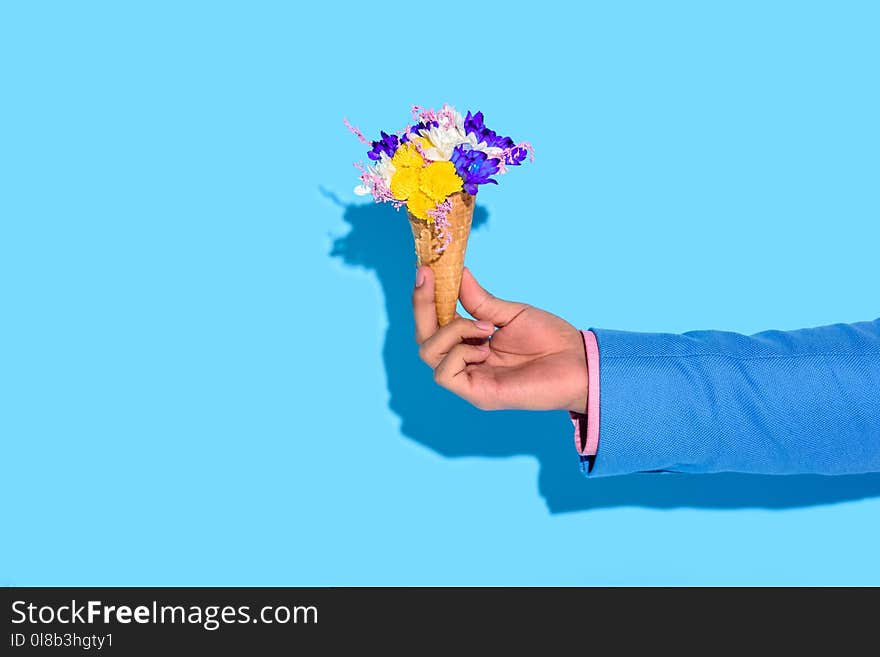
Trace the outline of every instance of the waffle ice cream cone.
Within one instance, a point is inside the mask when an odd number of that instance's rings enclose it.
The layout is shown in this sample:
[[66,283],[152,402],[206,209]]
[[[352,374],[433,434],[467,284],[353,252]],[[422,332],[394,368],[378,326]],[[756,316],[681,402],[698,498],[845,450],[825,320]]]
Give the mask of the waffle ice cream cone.
[[451,208],[447,216],[451,241],[443,252],[438,254],[438,249],[442,247],[443,240],[437,235],[436,227],[410,214],[409,219],[414,239],[418,266],[429,265],[433,271],[435,280],[435,303],[439,325],[444,326],[455,318],[464,261],[475,205],[475,197],[465,192],[458,192],[449,197]]

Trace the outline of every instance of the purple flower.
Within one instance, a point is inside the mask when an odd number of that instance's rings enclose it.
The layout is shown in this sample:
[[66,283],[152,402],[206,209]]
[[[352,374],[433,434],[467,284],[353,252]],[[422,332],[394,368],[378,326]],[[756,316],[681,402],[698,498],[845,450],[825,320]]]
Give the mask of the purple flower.
[[515,146],[515,142],[509,137],[498,136],[495,131],[491,130],[484,125],[484,118],[482,112],[477,112],[473,116],[469,110],[464,121],[464,125],[466,133],[471,133],[475,135],[478,143],[484,142],[490,147],[497,147],[506,150]]
[[381,134],[381,139],[377,141],[372,141],[372,148],[367,154],[369,159],[376,161],[380,160],[382,152],[389,157],[393,156],[400,142],[397,136],[385,134],[384,130]]
[[476,150],[466,150],[460,145],[453,150],[451,160],[455,167],[457,173],[463,180],[463,187],[466,192],[473,195],[477,194],[477,185],[489,183],[498,184],[491,176],[499,171],[500,160],[496,158],[489,158],[484,152]]
[[484,124],[484,120],[483,113],[480,111],[473,115],[469,110],[464,120],[464,125],[466,133],[475,133],[478,137],[487,129]]
[[419,136],[419,130],[427,130],[433,127],[439,126],[439,121],[424,121],[406,129],[400,140],[400,143],[404,143],[408,142],[410,133],[415,133]]
[[527,149],[522,147],[514,147],[505,155],[505,164],[510,165],[520,165],[524,161],[528,154]]

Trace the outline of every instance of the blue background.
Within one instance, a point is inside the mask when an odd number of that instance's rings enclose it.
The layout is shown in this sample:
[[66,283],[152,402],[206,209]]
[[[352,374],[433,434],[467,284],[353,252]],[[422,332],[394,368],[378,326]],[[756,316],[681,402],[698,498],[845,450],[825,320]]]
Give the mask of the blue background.
[[411,104],[482,109],[491,127],[534,144],[538,158],[482,193],[467,261],[488,290],[551,310],[579,326],[662,331],[784,329],[876,318],[880,227],[877,3],[654,2],[445,5],[300,3],[30,3],[4,3],[0,13],[0,535],[0,584],[180,585],[505,584],[880,584],[880,478],[650,477],[586,480],[579,474],[566,414],[478,413],[435,387],[416,357],[409,308],[413,261],[405,217],[352,195],[362,147],[341,123],[345,115],[369,134],[403,127]]

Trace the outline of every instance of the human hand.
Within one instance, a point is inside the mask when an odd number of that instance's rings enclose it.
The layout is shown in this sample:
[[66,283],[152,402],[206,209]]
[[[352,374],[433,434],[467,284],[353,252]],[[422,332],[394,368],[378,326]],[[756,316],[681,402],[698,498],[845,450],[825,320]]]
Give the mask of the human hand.
[[567,410],[584,413],[587,405],[588,375],[582,335],[575,327],[557,316],[525,304],[498,299],[482,288],[467,268],[463,272],[460,293],[461,304],[476,320],[458,317],[442,328],[438,327],[434,302],[434,278],[432,270],[426,266],[418,269],[413,301],[419,356],[433,369],[436,382],[483,410],[514,409],[537,410]]

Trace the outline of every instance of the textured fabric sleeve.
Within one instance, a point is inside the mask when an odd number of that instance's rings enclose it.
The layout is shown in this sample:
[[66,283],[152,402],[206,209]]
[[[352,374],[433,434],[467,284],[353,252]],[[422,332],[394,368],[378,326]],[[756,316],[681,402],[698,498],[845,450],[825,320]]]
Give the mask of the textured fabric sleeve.
[[599,448],[589,477],[649,471],[703,473],[727,471],[768,474],[850,474],[880,471],[880,319],[870,322],[843,324],[787,332],[769,331],[750,336],[718,331],[698,331],[679,335],[592,329],[598,341],[601,383]]

